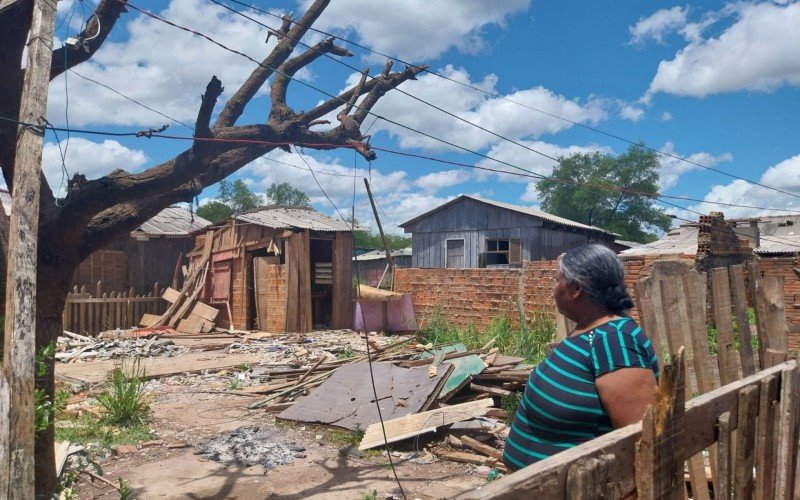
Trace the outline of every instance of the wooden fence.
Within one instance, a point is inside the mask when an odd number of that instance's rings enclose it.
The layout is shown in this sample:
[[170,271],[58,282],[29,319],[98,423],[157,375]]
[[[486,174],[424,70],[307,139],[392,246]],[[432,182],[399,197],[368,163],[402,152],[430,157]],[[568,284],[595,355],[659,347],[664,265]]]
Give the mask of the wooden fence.
[[[643,326],[661,355],[668,354],[672,362],[663,369],[656,402],[648,407],[642,422],[620,429],[536,463],[484,487],[459,496],[466,499],[558,498],[623,498],[635,494],[644,499],[667,498],[726,499],[735,498],[782,499],[800,498],[798,435],[800,423],[800,364],[787,360],[787,331],[783,303],[781,278],[762,278],[756,265],[749,266],[747,291],[741,267],[711,269],[710,277],[673,262],[654,266],[650,276],[636,285]],[[713,305],[717,346],[716,352],[712,351],[707,333],[705,306],[709,298]],[[756,316],[757,349],[751,349],[750,329],[737,327],[746,323],[749,294]],[[709,281],[712,294],[706,294]]]
[[99,293],[103,289],[99,281],[94,296],[83,287],[79,290],[77,286],[68,294],[62,318],[62,329],[83,334],[94,335],[106,330],[138,326],[139,321],[145,313],[162,315],[168,304],[161,296],[163,291],[156,282],[152,291],[146,295],[136,295],[134,288],[124,292]]

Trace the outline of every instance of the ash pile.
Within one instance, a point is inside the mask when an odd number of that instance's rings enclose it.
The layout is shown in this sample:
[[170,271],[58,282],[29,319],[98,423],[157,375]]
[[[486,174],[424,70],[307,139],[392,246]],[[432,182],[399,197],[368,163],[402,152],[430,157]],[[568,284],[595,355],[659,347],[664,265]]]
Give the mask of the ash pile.
[[243,426],[231,432],[220,435],[198,445],[201,455],[206,458],[226,465],[251,466],[259,464],[263,467],[265,472],[279,465],[291,463],[296,458],[303,458],[305,449],[292,443],[285,444],[275,441],[273,432],[257,426]]

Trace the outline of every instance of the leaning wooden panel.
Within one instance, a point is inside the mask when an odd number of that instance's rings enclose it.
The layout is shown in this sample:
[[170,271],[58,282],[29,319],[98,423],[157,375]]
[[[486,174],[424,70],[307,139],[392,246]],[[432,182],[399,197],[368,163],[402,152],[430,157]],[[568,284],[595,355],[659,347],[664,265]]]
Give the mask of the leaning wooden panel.
[[715,268],[710,271],[713,296],[713,308],[716,327],[718,352],[717,356],[719,365],[720,379],[722,384],[729,384],[739,378],[739,371],[733,335],[732,307],[728,274],[727,268]]
[[764,323],[766,336],[768,340],[768,348],[780,352],[786,352],[788,348],[788,327],[786,319],[784,296],[784,277],[763,277],[763,287],[764,305],[766,318]]
[[794,367],[783,369],[781,373],[781,397],[778,416],[778,443],[776,467],[776,478],[774,498],[783,500],[792,498],[794,484],[794,463],[797,458],[798,449],[797,436],[798,406],[800,402],[798,395],[800,388],[800,366],[796,365]]
[[769,346],[767,337],[765,324],[766,320],[766,308],[763,293],[763,279],[760,272],[760,268],[756,260],[752,260],[747,264],[748,282],[748,289],[752,306],[754,311],[758,343],[759,361],[761,369],[768,368],[764,361],[764,354]]
[[[462,494],[456,497],[460,499],[517,499],[521,496],[554,499],[565,498],[567,472],[570,466],[582,458],[613,454],[616,458],[609,482],[609,488],[613,487],[623,497],[635,492],[633,456],[635,444],[641,435],[641,422],[617,430],[543,460],[482,487]],[[796,366],[796,361],[789,361],[700,396],[686,403],[684,447],[681,451],[684,459],[701,451],[717,440],[717,418],[738,404],[738,393],[743,388],[760,384],[761,380]],[[737,414],[730,416],[730,428],[735,430],[737,423]]]
[[739,391],[737,440],[734,473],[734,498],[738,500],[748,500],[753,497],[754,485],[753,471],[755,459],[756,420],[757,416],[760,386],[749,386]]
[[729,266],[729,271],[730,287],[733,299],[733,307],[738,326],[739,347],[739,353],[741,361],[741,367],[743,376],[749,376],[755,373],[756,369],[751,340],[751,334],[749,322],[748,308],[744,276],[744,267],[740,265]]

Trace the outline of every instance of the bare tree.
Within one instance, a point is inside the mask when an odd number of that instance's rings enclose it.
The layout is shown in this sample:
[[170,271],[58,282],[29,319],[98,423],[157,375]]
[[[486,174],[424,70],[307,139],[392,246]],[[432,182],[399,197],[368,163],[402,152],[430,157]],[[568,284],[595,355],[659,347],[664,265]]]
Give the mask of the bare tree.
[[[181,201],[189,201],[205,187],[220,181],[250,162],[278,147],[286,149],[294,143],[317,149],[353,148],[369,160],[376,157],[360,129],[370,110],[386,92],[417,75],[425,67],[409,67],[393,73],[389,61],[380,76],[368,80],[366,69],[358,85],[305,112],[293,110],[285,100],[293,75],[322,55],[353,56],[350,51],[335,44],[335,38],[327,38],[303,52],[293,55],[299,41],[328,5],[329,0],[316,0],[297,22],[285,16],[281,27],[273,32],[280,41],[226,103],[212,125],[211,118],[217,101],[223,90],[222,82],[213,75],[201,97],[195,125],[195,138],[190,147],[172,159],[140,173],[117,170],[100,179],[88,180],[82,175],[75,175],[69,182],[66,196],[57,204],[46,182],[42,182],[37,290],[37,350],[55,340],[61,329],[61,316],[72,275],[81,261],[116,238],[131,231],[169,205]],[[0,31],[4,36],[0,48],[0,117],[19,117],[19,98],[24,69],[20,69],[31,18],[30,2],[22,0],[0,14]],[[126,11],[124,0],[102,0],[82,35],[100,33],[89,42],[87,51],[61,48],[54,50],[51,79],[89,58],[98,50],[118,19]],[[49,496],[56,487],[52,428],[37,437],[36,454],[36,494]],[[269,90],[272,104],[265,124],[236,125],[243,111],[271,75],[274,79]],[[0,167],[13,196],[14,153],[17,124],[0,121]],[[339,109],[338,125],[326,131],[314,131],[311,127],[324,123],[323,117]],[[38,382],[52,396],[54,389],[53,366]]]

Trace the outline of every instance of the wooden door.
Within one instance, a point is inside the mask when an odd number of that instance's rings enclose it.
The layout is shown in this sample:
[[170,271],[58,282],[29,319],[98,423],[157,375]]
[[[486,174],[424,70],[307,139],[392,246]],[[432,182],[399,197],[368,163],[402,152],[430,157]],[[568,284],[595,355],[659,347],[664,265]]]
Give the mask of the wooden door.
[[266,257],[255,257],[253,260],[253,272],[254,294],[256,317],[259,330],[264,331],[268,331],[267,322],[267,314],[269,301],[273,298],[275,291],[270,289],[269,280],[268,266],[272,264],[280,264],[280,258],[275,256],[268,256]]
[[465,249],[465,243],[463,239],[446,240],[446,259],[445,268],[465,268],[465,263],[464,257]]

